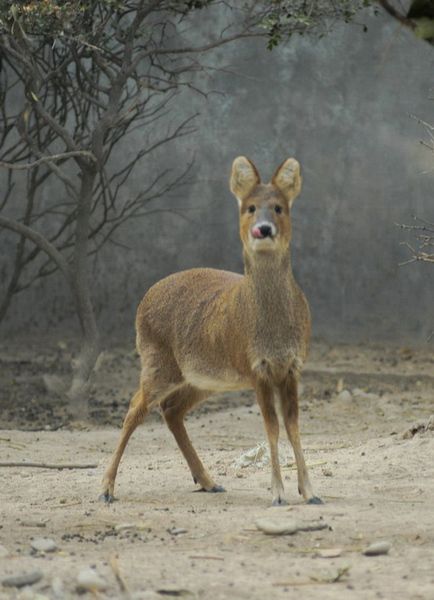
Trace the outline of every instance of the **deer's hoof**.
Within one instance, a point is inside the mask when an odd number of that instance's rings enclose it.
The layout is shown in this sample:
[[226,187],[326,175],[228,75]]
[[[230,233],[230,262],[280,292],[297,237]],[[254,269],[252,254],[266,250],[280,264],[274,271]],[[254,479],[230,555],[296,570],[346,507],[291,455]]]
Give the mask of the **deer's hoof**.
[[283,498],[279,497],[272,500],[272,506],[286,506],[288,505],[288,501]]
[[226,492],[225,488],[223,486],[216,484],[209,490],[207,490],[208,492],[213,493],[222,493]]
[[111,494],[109,492],[105,492],[99,496],[99,500],[102,502],[104,502],[106,504],[110,504],[114,502],[115,501],[115,497]]
[[317,497],[318,496],[314,496],[310,498],[309,498],[306,503],[308,504],[315,505],[319,505],[324,504],[324,503],[321,498]]
[[198,492],[217,493],[221,493],[226,492],[225,488],[222,486],[217,484],[212,487],[208,489],[207,489],[203,487],[195,491]]

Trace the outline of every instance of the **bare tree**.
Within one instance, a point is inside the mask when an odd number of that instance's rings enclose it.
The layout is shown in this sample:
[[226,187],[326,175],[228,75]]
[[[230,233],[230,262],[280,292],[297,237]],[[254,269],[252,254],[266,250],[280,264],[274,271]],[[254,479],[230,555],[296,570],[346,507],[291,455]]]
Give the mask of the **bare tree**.
[[[414,235],[415,242],[402,242],[410,252],[410,257],[400,264],[403,265],[419,262],[434,263],[434,223],[426,219],[417,216],[413,216],[414,223],[410,225],[406,224],[398,224],[400,228],[408,231]],[[434,154],[434,126],[424,121],[416,119],[424,128],[427,136],[427,140],[421,140],[422,145]]]
[[[0,4],[1,107],[3,120],[1,136],[0,166],[5,168],[6,193],[0,201],[0,226],[18,234],[10,277],[0,308],[0,317],[6,312],[14,294],[28,288],[34,280],[60,270],[70,291],[82,331],[81,351],[73,364],[73,374],[68,394],[76,414],[84,415],[87,409],[86,390],[100,347],[89,273],[89,257],[108,241],[116,242],[113,235],[120,225],[130,218],[148,214],[152,207],[151,202],[167,193],[188,172],[188,163],[180,173],[157,172],[148,177],[143,190],[132,198],[125,191],[125,182],[145,159],[156,149],[193,130],[193,114],[174,124],[171,109],[180,89],[195,89],[194,74],[203,69],[202,57],[213,49],[239,39],[255,36],[265,36],[270,48],[293,33],[322,32],[335,19],[348,18],[364,4],[363,0],[307,2],[303,0],[264,2],[221,2],[217,0],[86,0],[68,4],[57,0],[12,2],[3,0]],[[120,148],[138,127],[149,134],[146,142],[134,158],[118,166],[113,159],[113,151]],[[208,11],[220,4],[226,11],[227,21],[222,30],[216,31]],[[64,191],[55,198],[47,198],[43,192],[52,181]],[[196,25],[201,16],[208,17],[201,42]],[[163,135],[155,136],[157,122],[167,124]],[[24,168],[27,172],[25,187],[16,176]]]

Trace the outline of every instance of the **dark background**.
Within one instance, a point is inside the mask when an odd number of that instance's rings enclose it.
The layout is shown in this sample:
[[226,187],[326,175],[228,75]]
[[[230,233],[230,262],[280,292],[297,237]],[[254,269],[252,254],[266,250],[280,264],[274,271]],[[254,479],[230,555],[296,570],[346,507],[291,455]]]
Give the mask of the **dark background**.
[[[394,224],[411,223],[413,214],[433,220],[434,155],[419,143],[426,132],[412,115],[433,123],[434,105],[432,97],[434,54],[429,44],[419,41],[388,17],[365,14],[356,20],[369,26],[366,34],[360,24],[340,25],[324,39],[294,37],[289,43],[270,52],[264,49],[264,41],[244,41],[219,49],[205,61],[221,69],[198,75],[196,84],[210,93],[206,98],[187,90],[180,95],[168,123],[198,111],[197,132],[172,144],[136,173],[127,183],[131,191],[141,189],[155,169],[169,166],[182,171],[189,158],[196,157],[190,183],[155,203],[155,208],[176,208],[185,218],[163,211],[127,224],[116,236],[128,249],[108,245],[93,263],[95,303],[101,331],[133,336],[134,313],[141,296],[152,283],[171,272],[200,265],[242,271],[236,202],[227,189],[232,158],[244,153],[254,161],[266,181],[287,156],[295,156],[303,166],[304,188],[293,209],[294,228],[293,259],[295,272],[311,303],[315,336],[332,341],[390,341],[424,345],[434,326],[434,267],[427,264],[398,265],[409,256],[401,242],[412,238]],[[50,330],[54,333],[61,324],[78,328],[62,276],[54,275],[16,297],[12,308],[0,329],[1,336]],[[15,234],[0,231],[0,286],[9,267]],[[146,133],[137,131],[127,150],[133,154]],[[46,188],[45,194],[57,193],[55,189]]]

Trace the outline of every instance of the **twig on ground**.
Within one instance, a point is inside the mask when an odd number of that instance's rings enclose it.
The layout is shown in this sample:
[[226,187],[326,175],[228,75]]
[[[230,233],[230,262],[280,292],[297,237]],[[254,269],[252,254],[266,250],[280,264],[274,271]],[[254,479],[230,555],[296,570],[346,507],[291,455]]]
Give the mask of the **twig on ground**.
[[25,462],[0,462],[0,468],[7,467],[30,467],[34,468],[57,469],[93,469],[99,466],[96,464],[72,464],[74,463],[66,464],[53,464],[47,463]]
[[119,564],[118,563],[117,556],[114,555],[110,557],[109,562],[111,568],[115,576],[116,580],[121,590],[128,598],[130,594],[127,585],[120,572]]
[[189,556],[190,559],[194,559],[213,560],[217,560],[224,561],[224,557],[215,556],[207,555],[193,555]]

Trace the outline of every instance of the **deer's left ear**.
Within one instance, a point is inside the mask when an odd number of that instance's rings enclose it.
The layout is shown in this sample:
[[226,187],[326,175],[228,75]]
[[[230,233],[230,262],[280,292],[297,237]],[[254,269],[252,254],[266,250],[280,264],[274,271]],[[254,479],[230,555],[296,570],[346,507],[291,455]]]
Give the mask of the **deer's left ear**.
[[300,166],[297,160],[293,158],[288,158],[279,166],[273,176],[271,183],[279,189],[287,200],[290,207],[300,192],[302,183],[302,178],[300,172]]

